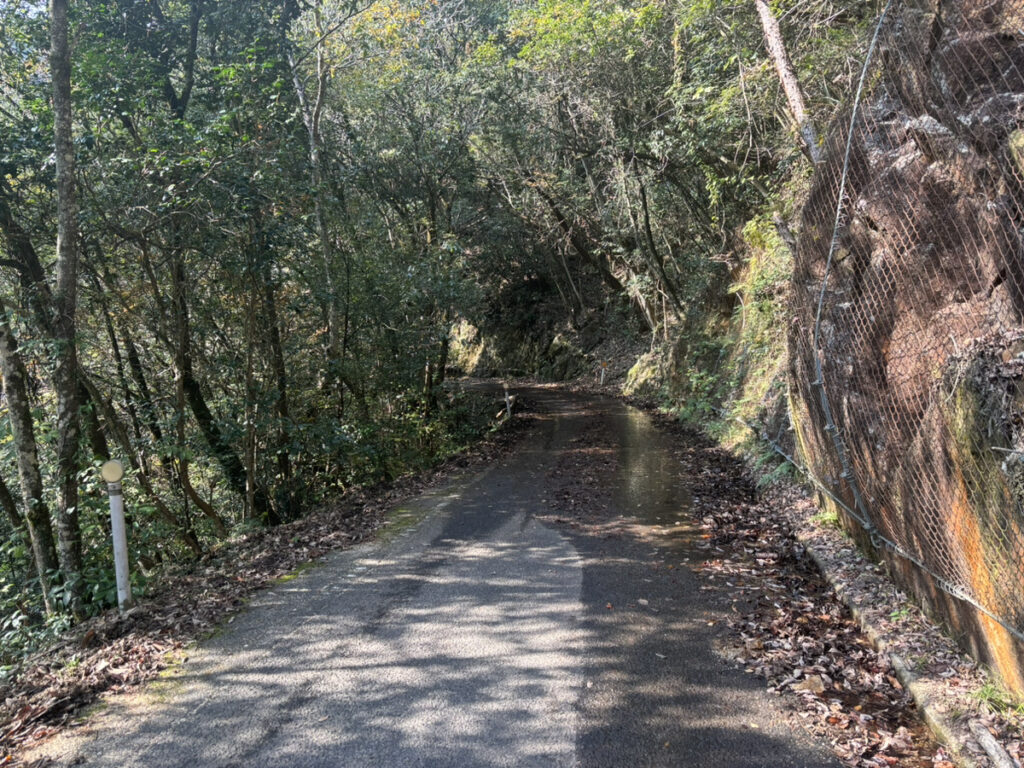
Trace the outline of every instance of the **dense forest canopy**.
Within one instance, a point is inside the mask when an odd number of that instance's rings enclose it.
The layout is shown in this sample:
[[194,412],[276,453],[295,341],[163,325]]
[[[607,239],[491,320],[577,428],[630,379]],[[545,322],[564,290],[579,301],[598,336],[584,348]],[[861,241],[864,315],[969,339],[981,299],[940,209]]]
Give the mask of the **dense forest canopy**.
[[[809,176],[808,151],[765,43],[764,10],[777,22],[807,102],[807,122],[823,126],[852,87],[875,4],[834,1],[584,0],[254,0],[77,0],[66,10],[70,122],[61,119],[60,0],[51,5],[10,0],[0,4],[0,352],[5,394],[0,430],[0,612],[4,664],[43,635],[111,604],[114,592],[105,496],[95,467],[110,456],[124,460],[136,581],[168,559],[195,557],[239,530],[286,521],[350,485],[394,477],[460,445],[479,425],[464,401],[442,385],[453,366],[452,329],[462,323],[503,350],[599,322],[663,338],[725,295],[748,220],[783,215]],[[511,352],[493,357],[491,367],[519,367]]]

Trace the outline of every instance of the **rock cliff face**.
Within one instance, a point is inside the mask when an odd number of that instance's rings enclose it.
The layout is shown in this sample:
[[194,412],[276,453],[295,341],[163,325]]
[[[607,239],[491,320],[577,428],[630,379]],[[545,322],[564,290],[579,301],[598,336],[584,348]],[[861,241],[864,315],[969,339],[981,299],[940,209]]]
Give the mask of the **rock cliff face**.
[[[904,583],[963,636],[976,654],[996,667],[1007,684],[1024,694],[1024,486],[1024,2],[996,0],[911,0],[894,4],[853,132],[838,239],[832,244],[846,150],[850,113],[838,119],[804,211],[794,277],[789,356],[794,423],[806,459],[817,476],[896,548],[859,533],[861,541],[888,559]],[[823,385],[848,465],[844,465],[817,388],[819,359]],[[815,326],[823,282],[825,286],[816,351]]]

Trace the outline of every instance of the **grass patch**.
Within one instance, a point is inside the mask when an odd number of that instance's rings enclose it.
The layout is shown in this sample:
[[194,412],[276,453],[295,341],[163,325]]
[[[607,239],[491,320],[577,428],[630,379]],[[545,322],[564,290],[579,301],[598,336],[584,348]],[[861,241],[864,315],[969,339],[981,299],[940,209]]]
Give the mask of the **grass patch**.
[[1003,715],[1024,715],[1024,704],[1012,694],[996,683],[988,683],[970,694],[972,698],[976,700],[991,711]]
[[290,571],[270,581],[270,586],[275,586],[293,581],[303,574],[319,565],[319,561],[312,560],[300,564]]
[[838,530],[842,530],[841,522],[837,511],[833,508],[822,508],[819,512],[810,518],[813,523],[822,527],[831,528]]
[[[184,672],[184,665],[188,657],[188,650],[180,650],[165,654],[164,659],[168,666],[156,674],[155,678],[146,683],[142,693],[142,700],[151,704],[160,704],[168,702],[182,691],[185,685]],[[107,706],[102,700],[97,705]]]
[[75,722],[79,724],[84,724],[92,718],[101,714],[109,709],[110,703],[105,699],[100,699],[85,707],[75,718]]
[[375,538],[377,542],[386,543],[392,541],[407,531],[415,527],[430,514],[432,508],[428,507],[420,509],[409,507],[399,507],[390,512],[386,518],[386,524],[377,531]]

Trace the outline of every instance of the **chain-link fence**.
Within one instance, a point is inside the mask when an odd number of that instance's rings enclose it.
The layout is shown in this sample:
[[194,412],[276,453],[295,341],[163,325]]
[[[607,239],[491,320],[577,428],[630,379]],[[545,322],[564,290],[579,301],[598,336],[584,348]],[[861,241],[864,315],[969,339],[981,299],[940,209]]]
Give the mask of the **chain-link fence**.
[[861,527],[862,539],[891,560],[904,583],[944,616],[1012,686],[1024,692],[1024,11],[1024,0],[891,0],[878,22],[858,96],[827,138],[827,158],[817,171],[803,214],[793,285],[790,368],[795,428],[810,472],[843,504],[847,518]]

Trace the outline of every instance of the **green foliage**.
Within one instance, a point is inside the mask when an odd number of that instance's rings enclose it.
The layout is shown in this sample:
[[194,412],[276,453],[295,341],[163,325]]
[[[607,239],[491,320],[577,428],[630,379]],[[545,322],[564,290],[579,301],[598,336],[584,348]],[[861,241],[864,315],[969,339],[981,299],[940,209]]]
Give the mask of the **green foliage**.
[[972,692],[971,696],[991,711],[1002,714],[1024,715],[1024,703],[1021,702],[1004,688],[996,683],[987,683],[980,688]]
[[815,523],[825,527],[841,530],[841,522],[836,508],[834,506],[823,508],[810,519]]
[[35,579],[28,542],[22,534],[5,529],[0,524],[0,533],[4,534],[0,542],[0,682],[11,667],[22,657],[55,637],[69,626],[70,620],[66,614],[46,618],[37,582]]
[[[677,338],[649,370],[670,373],[665,393],[686,417],[706,424],[719,414],[759,417],[780,397],[781,333],[789,261],[767,214],[769,204],[788,216],[807,174],[785,121],[778,121],[778,91],[751,3],[569,0],[380,0],[365,7],[343,0],[226,2],[90,0],[75,7],[72,56],[82,255],[76,344],[86,391],[80,484],[81,574],[53,573],[53,597],[62,604],[70,578],[84,578],[89,613],[114,604],[105,497],[95,469],[108,452],[131,464],[125,483],[137,591],[160,564],[196,555],[225,535],[296,516],[345,487],[395,478],[455,452],[491,425],[491,404],[447,388],[452,326],[461,321],[478,327],[502,360],[560,378],[588,363],[580,340],[602,323]],[[30,275],[52,283],[55,218],[47,17],[34,2],[0,3],[0,210],[0,295],[26,367],[45,508],[56,501],[55,351],[46,294]],[[858,43],[872,10],[818,1],[779,3],[813,113],[823,120],[848,86]],[[26,538],[10,524],[0,531],[0,614],[9,660],[63,625],[47,618]],[[0,419],[0,476],[15,490],[18,458],[7,419]],[[746,268],[731,277],[725,254],[742,254]],[[788,179],[777,201],[767,190]],[[721,296],[732,279],[733,307]]]

